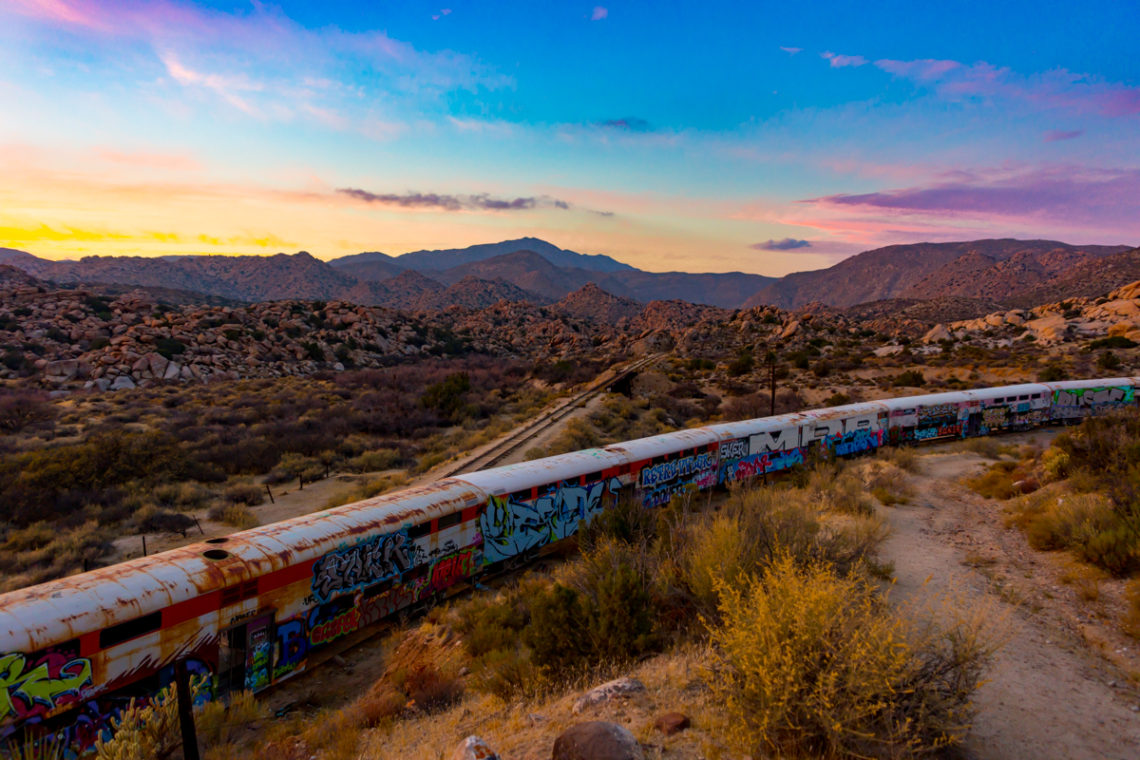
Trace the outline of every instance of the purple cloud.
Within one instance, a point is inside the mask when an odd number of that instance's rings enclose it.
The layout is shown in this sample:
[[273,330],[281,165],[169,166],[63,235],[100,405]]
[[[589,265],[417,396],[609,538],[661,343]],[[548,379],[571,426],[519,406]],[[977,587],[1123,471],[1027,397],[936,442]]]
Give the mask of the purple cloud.
[[455,195],[431,193],[376,193],[356,188],[338,188],[336,193],[369,203],[411,209],[435,209],[453,212],[468,210],[479,211],[506,211],[527,210],[541,207],[567,210],[571,208],[570,204],[561,200],[544,196],[520,197],[509,199],[495,198],[487,194],[463,195]]
[[820,54],[822,58],[828,60],[831,68],[852,67],[857,67],[865,65],[869,61],[861,55],[851,56],[838,54],[828,51],[826,51]]
[[652,131],[652,127],[648,121],[644,119],[636,117],[625,117],[623,118],[604,120],[596,123],[597,125],[606,128],[624,130],[634,132],[647,132]]
[[860,194],[840,194],[802,201],[824,207],[873,209],[900,214],[914,214],[941,217],[993,218],[1016,219],[1036,225],[1065,224],[1099,229],[1111,226],[1119,230],[1135,230],[1140,234],[1140,206],[1135,199],[1140,196],[1140,169],[1108,170],[1066,166],[1023,171],[1012,175],[1007,171],[971,173],[957,172],[945,181],[925,187],[915,187]]
[[1053,130],[1045,133],[1044,138],[1044,142],[1053,142],[1075,139],[1084,135],[1084,130],[1077,130],[1065,131]]
[[592,21],[598,21],[606,19],[608,16],[608,9],[602,6],[594,6],[590,19]]
[[813,244],[809,241],[787,237],[780,240],[770,239],[763,242],[754,244],[749,247],[755,250],[768,251],[787,251],[806,248],[810,248]]

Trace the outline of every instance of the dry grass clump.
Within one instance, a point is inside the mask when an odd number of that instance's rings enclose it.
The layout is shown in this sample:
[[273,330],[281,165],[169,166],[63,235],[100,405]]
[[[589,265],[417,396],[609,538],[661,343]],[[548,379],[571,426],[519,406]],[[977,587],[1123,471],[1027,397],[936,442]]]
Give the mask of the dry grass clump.
[[1007,500],[1022,492],[1020,487],[1016,484],[1030,480],[1035,462],[1031,459],[1026,459],[1019,462],[1009,461],[999,461],[990,466],[985,472],[972,478],[967,479],[966,483],[969,488],[985,498]]
[[[865,472],[865,482],[867,490],[884,506],[890,506],[909,503],[914,495],[914,489],[907,480],[904,467],[889,459],[884,461],[874,460],[867,464]],[[915,461],[912,465],[917,466]]]
[[260,522],[256,515],[247,507],[241,504],[220,504],[211,508],[208,513],[208,517],[212,520],[220,522],[243,530],[258,526]]
[[67,575],[97,566],[113,549],[111,542],[113,535],[111,530],[101,526],[93,519],[69,529],[53,528],[47,523],[34,523],[23,528],[10,529],[0,545],[0,591],[9,591]]
[[1006,456],[1016,456],[1020,448],[1016,444],[1004,443],[992,437],[976,437],[955,442],[953,446],[955,450],[971,452],[990,459],[1000,459]]
[[841,467],[835,463],[821,463],[812,470],[808,479],[807,488],[825,509],[841,513],[859,515],[871,515],[875,506],[867,496],[867,491],[857,473],[850,467]]
[[257,506],[263,503],[266,497],[266,491],[264,487],[253,483],[245,482],[238,482],[227,486],[222,496],[224,501],[232,505],[243,505],[249,507]]
[[1007,522],[1024,530],[1031,547],[1041,550],[1070,549],[1076,557],[1115,575],[1126,575],[1140,563],[1140,538],[1135,527],[1105,493],[1074,492],[1063,485],[1055,484],[1013,501],[1009,506]]
[[714,661],[707,683],[737,721],[729,725],[733,742],[756,755],[790,757],[891,757],[926,754],[961,741],[969,727],[969,699],[977,684],[987,651],[973,631],[925,629],[891,612],[876,586],[857,576],[840,574],[824,563],[801,564],[784,554],[742,584],[718,583],[723,626],[713,629]]
[[876,458],[883,461],[889,462],[905,472],[914,473],[919,470],[919,456],[917,452],[912,446],[904,445],[888,446],[880,448],[877,453]]

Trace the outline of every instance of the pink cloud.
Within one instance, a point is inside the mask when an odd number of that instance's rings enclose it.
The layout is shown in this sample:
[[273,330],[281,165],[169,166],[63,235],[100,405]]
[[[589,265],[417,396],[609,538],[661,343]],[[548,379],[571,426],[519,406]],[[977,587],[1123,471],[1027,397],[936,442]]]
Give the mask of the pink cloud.
[[103,31],[111,31],[113,27],[102,19],[99,6],[84,0],[13,0],[15,10],[26,15],[50,21],[66,23]]
[[608,18],[608,9],[602,6],[594,6],[590,19],[592,21],[599,21]]
[[853,56],[837,54],[827,51],[820,54],[822,58],[828,60],[831,68],[852,67],[857,67],[865,65],[868,62],[866,58],[860,55]]
[[1051,142],[1064,141],[1078,138],[1084,134],[1084,130],[1072,130],[1068,131],[1052,130],[1045,133],[1043,140],[1046,142]]
[[785,46],[780,46],[779,49],[791,55],[795,55],[800,52],[802,52],[802,48],[797,47]]

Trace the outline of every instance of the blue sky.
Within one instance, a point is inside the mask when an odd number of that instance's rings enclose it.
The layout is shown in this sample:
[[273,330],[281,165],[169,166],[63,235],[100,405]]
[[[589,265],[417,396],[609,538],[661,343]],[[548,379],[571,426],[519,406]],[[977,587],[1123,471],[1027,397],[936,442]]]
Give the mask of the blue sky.
[[1132,3],[768,3],[493,3],[460,2],[282,3],[83,0],[10,0],[0,5],[0,244],[58,258],[92,254],[267,253],[305,249],[326,258],[369,249],[395,253],[534,235],[583,252],[608,254],[650,270],[786,272],[827,266],[856,251],[893,243],[997,237],[1049,237],[1077,243],[1140,243],[1140,69],[1128,54],[1140,30],[1140,10]]

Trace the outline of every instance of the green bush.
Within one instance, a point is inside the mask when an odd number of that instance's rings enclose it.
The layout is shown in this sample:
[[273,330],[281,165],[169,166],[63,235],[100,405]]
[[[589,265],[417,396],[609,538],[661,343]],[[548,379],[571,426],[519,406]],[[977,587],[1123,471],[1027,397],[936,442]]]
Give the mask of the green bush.
[[909,370],[901,373],[892,380],[892,384],[896,387],[921,387],[926,385],[926,380],[922,373],[916,370]]

